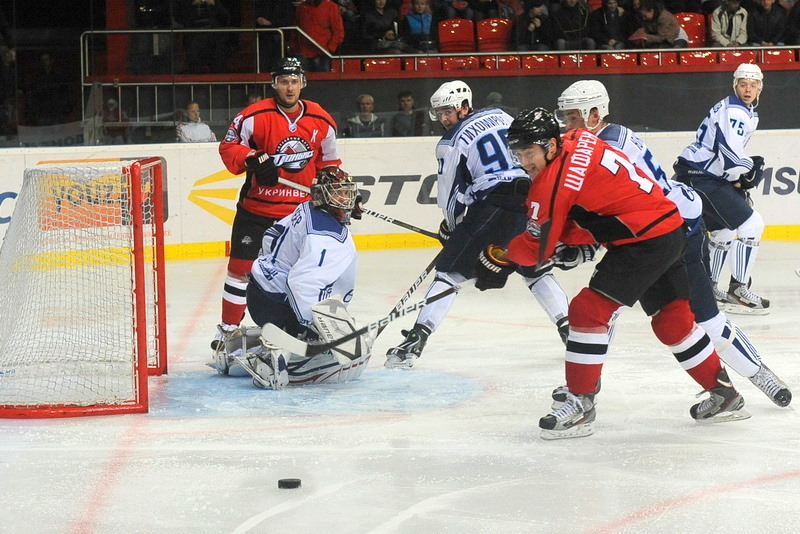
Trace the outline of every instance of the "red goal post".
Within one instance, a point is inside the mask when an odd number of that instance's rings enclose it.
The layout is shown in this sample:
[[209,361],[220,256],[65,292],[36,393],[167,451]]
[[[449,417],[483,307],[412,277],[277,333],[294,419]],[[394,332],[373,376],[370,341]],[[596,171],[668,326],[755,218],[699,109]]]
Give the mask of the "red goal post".
[[0,282],[6,289],[0,293],[0,407],[0,418],[40,418],[148,412],[148,376],[167,373],[167,356],[164,242],[164,216],[163,163],[160,157],[142,159],[46,162],[25,170],[23,184],[0,251]]

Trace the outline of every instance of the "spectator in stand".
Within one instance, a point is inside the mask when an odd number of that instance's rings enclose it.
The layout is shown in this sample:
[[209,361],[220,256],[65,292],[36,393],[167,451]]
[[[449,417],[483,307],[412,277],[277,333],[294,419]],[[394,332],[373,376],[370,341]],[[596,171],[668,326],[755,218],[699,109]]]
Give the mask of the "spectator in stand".
[[360,33],[361,23],[359,9],[354,0],[338,0],[339,11],[343,21],[344,31],[344,39],[340,47],[340,54],[345,55],[362,55],[368,52]]
[[752,46],[783,46],[785,43],[785,35],[787,23],[787,15],[785,9],[774,0],[760,0],[760,5],[753,10],[748,12],[747,27],[748,40]]
[[[294,8],[292,0],[254,0],[255,28],[260,29],[272,29],[290,26],[294,26]],[[283,56],[281,48],[281,35],[277,32],[258,32],[260,67],[261,73],[271,73]]]
[[470,3],[466,0],[445,0],[444,15],[445,13],[444,19],[451,19],[455,18],[466,19],[474,21],[475,19],[475,13]]
[[398,22],[399,16],[397,10],[387,5],[387,0],[373,0],[373,5],[362,12],[361,22],[362,26],[362,38],[366,42],[371,53],[384,54],[411,53],[415,51],[400,39]]
[[[146,74],[169,73],[172,69],[173,34],[169,33],[138,33],[130,35],[129,69],[133,74]],[[173,28],[173,23],[169,0],[137,0],[134,4],[134,20],[136,29],[156,29],[161,30]]]
[[552,20],[544,11],[544,0],[525,0],[525,12],[516,19],[513,34],[514,43],[517,51],[543,51],[550,50],[553,40],[554,29]]
[[392,117],[391,126],[391,135],[403,137],[412,136],[420,136],[425,135],[425,111],[415,109],[415,101],[411,91],[405,90],[397,94],[398,107],[399,111]]
[[18,111],[17,102],[22,93],[18,86],[17,79],[17,72],[16,57],[11,48],[4,45],[0,45],[0,136],[1,140],[16,136],[18,129]]
[[[226,49],[226,40],[224,35],[217,33],[201,31],[183,34],[183,43],[186,55],[188,69],[190,74],[209,73],[224,73],[228,71],[228,63],[229,55]],[[226,7],[222,5],[221,0],[178,0],[177,9],[177,20],[186,29],[200,30],[205,29],[220,28],[230,25],[230,14]]]
[[490,92],[486,97],[485,101],[485,105],[483,109],[490,108],[494,108],[499,109],[506,113],[510,116],[516,116],[518,111],[515,107],[508,106],[503,103],[503,97],[501,93],[497,92]]
[[711,16],[711,28],[710,32],[711,46],[716,47],[738,47],[743,46],[748,42],[747,35],[747,20],[748,16],[747,12],[740,4],[740,0],[725,0],[722,5],[715,9]]
[[0,46],[5,46],[9,51],[11,55],[11,61],[16,62],[16,49],[8,20],[2,10],[0,10]]
[[475,22],[488,18],[497,18],[499,13],[497,7],[495,0],[470,0],[475,18],[474,19]]
[[110,97],[103,108],[102,120],[103,124],[103,143],[115,145],[120,144],[127,144],[131,142],[130,131],[130,124],[128,115],[120,108],[116,99]]
[[553,14],[554,28],[554,38],[553,49],[558,50],[594,50],[596,46],[595,41],[590,37],[589,22],[590,9],[587,5],[576,0],[561,0],[560,8]]
[[188,143],[207,142],[216,142],[217,139],[214,133],[207,124],[203,123],[201,119],[199,102],[192,101],[187,104],[184,114],[183,120],[176,125],[177,139],[180,142]]
[[513,21],[518,20],[516,19],[526,11],[522,0],[496,0],[498,8],[498,17],[507,19]]
[[35,126],[44,126],[64,123],[72,111],[71,85],[56,67],[56,63],[52,55],[48,51],[40,54],[40,62],[38,66],[32,73],[28,80],[26,93],[28,105],[26,106],[27,118],[27,124]]
[[426,53],[437,51],[437,19],[432,13],[429,2],[429,0],[413,0],[410,12],[401,20],[399,28],[399,32],[401,40],[409,45],[417,51]]
[[688,37],[673,14],[668,11],[656,0],[641,0],[639,12],[644,25],[632,35],[629,40],[644,48],[663,48],[667,47],[684,48],[688,46]]
[[785,41],[787,45],[796,45],[800,44],[800,1],[796,1],[789,12],[785,37]]
[[[296,21],[298,26],[328,52],[334,54],[344,40],[344,28],[338,5],[330,0],[306,0],[297,6],[296,13]],[[303,58],[307,71],[318,72],[327,72],[331,70],[331,62],[329,57],[316,46],[305,39],[301,39],[300,48],[300,53]]]
[[247,106],[251,105],[262,100],[263,98],[262,93],[258,91],[254,91],[247,94]]
[[368,94],[362,94],[357,97],[357,104],[359,111],[355,116],[347,120],[343,134],[344,137],[357,138],[365,138],[386,137],[386,121],[378,116],[374,113],[374,100],[372,96]]
[[619,5],[618,0],[603,0],[601,9],[598,9],[590,13],[589,19],[591,36],[595,41],[599,49],[606,50],[617,50],[626,48],[626,39],[631,33],[626,26],[625,10]]

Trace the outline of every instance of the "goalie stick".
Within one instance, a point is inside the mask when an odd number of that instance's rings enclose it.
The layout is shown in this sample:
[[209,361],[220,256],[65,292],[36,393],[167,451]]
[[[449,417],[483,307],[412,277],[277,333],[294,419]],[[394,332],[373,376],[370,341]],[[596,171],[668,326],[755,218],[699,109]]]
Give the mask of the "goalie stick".
[[[390,223],[421,234],[424,236],[439,240],[438,234],[404,222],[366,208],[362,208],[363,213],[367,214]],[[278,182],[282,184],[300,191],[310,194],[310,188],[290,181],[279,176]]]
[[296,355],[303,357],[311,357],[328,351],[335,347],[359,337],[372,330],[381,329],[396,319],[418,310],[425,306],[452,294],[458,291],[460,287],[452,287],[446,290],[399,310],[395,310],[385,317],[375,322],[369,324],[342,337],[326,343],[316,344],[309,344],[300,340],[271,323],[264,324],[261,336],[265,343],[277,346],[287,350]]

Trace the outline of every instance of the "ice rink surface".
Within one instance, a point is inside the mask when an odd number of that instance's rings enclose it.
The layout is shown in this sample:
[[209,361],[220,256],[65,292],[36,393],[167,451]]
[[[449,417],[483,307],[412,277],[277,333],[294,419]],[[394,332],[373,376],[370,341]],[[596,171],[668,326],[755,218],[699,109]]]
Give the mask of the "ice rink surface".
[[[379,336],[369,368],[357,382],[299,387],[276,391],[255,389],[248,378],[222,377],[205,365],[210,359],[209,343],[218,320],[226,259],[168,262],[169,375],[150,380],[150,414],[47,420],[0,420],[0,533],[372,533],[782,533],[800,532],[800,384],[800,279],[793,271],[800,266],[800,244],[766,241],[756,262],[754,290],[773,301],[772,313],[764,317],[730,316],[747,332],[769,366],[792,387],[797,398],[789,408],[778,408],[744,378],[730,372],[753,417],[749,420],[713,425],[698,425],[688,414],[699,388],[655,338],[639,308],[623,313],[604,371],[593,437],[546,442],[539,438],[537,420],[549,411],[551,390],[564,382],[563,347],[555,330],[519,278],[512,278],[505,289],[483,293],[465,288],[412,371],[384,370],[384,351],[401,340],[399,330],[413,323],[413,315],[394,322]],[[357,295],[349,309],[360,325],[385,316],[434,255],[436,249],[361,252]],[[585,266],[558,276],[571,297],[588,281],[592,268]],[[300,489],[278,489],[277,480],[286,477],[302,478]],[[427,281],[411,302],[423,297]]]

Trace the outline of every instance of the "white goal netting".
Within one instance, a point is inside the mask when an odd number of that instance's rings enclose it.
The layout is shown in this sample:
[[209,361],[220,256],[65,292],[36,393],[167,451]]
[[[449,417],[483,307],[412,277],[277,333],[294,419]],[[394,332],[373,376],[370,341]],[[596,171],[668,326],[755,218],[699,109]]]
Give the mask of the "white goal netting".
[[164,325],[158,321],[158,304],[163,298],[163,261],[159,278],[158,243],[156,176],[161,179],[158,159],[135,164],[120,161],[47,164],[28,169],[0,253],[0,280],[6,290],[0,294],[0,411],[15,411],[12,416],[73,415],[62,410],[77,407],[80,416],[98,410],[128,407],[127,411],[146,411],[147,359],[154,368],[164,348],[157,339]]

